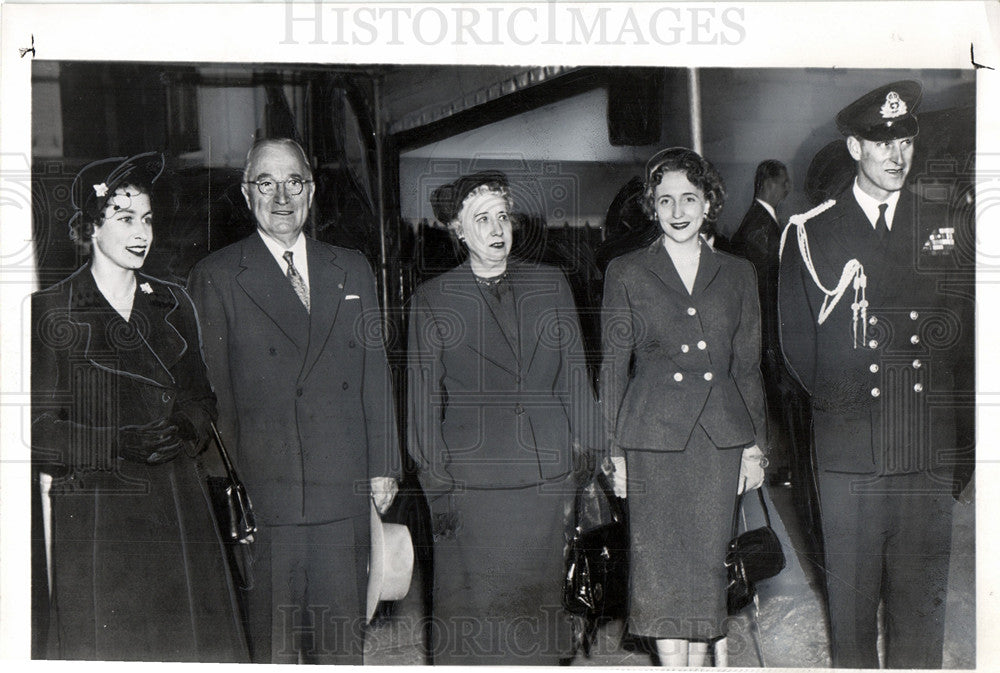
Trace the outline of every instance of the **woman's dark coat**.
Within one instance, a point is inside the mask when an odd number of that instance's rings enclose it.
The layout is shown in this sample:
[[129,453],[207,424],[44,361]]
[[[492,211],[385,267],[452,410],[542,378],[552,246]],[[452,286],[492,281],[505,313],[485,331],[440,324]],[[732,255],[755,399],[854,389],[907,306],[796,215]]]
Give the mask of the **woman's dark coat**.
[[508,262],[508,279],[514,310],[505,318],[502,300],[494,314],[467,262],[419,287],[411,299],[409,333],[409,422],[411,450],[419,464],[421,484],[429,496],[434,523],[434,618],[439,626],[431,644],[435,664],[556,665],[570,649],[570,622],[562,609],[563,553],[575,484],[571,477],[578,448],[593,448],[600,421],[589,380],[575,304],[568,283],[557,268]]
[[652,245],[613,260],[606,273],[602,320],[604,359],[601,372],[601,399],[613,452],[620,456],[622,449],[682,451],[699,424],[717,448],[743,448],[755,443],[767,451],[765,409],[760,370],[760,314],[754,270],[751,263],[701,244],[701,257],[692,293],[687,291],[659,237]]
[[169,463],[155,466],[120,460],[113,446],[117,427],[141,425],[179,413],[204,432],[217,411],[200,352],[198,324],[193,305],[182,288],[139,273],[131,318],[126,323],[99,291],[88,265],[61,282],[32,296],[32,456],[37,469],[51,476],[51,626],[48,657],[65,659],[242,661],[247,657],[229,574],[191,447]]
[[555,268],[510,262],[508,272],[517,311],[519,342],[511,344],[480,291],[468,262],[419,286],[411,299],[409,334],[409,390],[410,448],[422,468],[422,482],[432,494],[451,490],[457,485],[469,488],[516,488],[562,479],[573,470],[573,445],[594,448],[599,420],[589,382],[581,334],[574,299],[563,274]]

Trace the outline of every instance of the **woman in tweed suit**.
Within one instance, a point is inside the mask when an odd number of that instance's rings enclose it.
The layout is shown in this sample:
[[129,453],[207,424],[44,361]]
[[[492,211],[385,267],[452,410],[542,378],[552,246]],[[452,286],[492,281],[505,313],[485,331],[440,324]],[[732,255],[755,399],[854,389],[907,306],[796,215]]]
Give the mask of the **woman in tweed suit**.
[[726,602],[724,556],[730,532],[735,495],[739,489],[759,487],[763,480],[761,448],[765,446],[765,410],[760,369],[760,314],[753,267],[746,261],[713,249],[700,235],[703,227],[717,218],[724,200],[724,184],[712,165],[690,149],[672,148],[657,153],[647,165],[643,207],[648,216],[657,220],[664,233],[652,245],[613,260],[606,274],[602,319],[603,351],[601,393],[611,445],[616,491],[627,493],[630,514],[631,564],[629,626],[631,633],[655,639],[661,663],[669,666],[706,665],[708,642],[718,641],[716,664],[724,663]]

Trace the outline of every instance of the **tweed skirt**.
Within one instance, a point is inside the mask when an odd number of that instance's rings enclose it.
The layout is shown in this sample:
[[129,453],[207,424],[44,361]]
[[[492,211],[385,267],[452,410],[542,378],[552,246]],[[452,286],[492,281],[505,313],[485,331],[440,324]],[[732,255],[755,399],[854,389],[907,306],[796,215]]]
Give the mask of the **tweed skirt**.
[[635,635],[660,639],[711,640],[725,635],[727,575],[724,560],[731,532],[742,451],[717,449],[702,431],[683,451],[669,452],[626,450],[630,536],[630,583],[628,629]]

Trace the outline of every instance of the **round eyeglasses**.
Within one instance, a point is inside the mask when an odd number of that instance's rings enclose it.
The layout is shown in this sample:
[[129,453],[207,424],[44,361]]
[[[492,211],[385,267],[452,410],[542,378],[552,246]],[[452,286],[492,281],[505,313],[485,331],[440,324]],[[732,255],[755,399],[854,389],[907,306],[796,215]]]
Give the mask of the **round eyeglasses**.
[[268,179],[247,182],[244,184],[254,184],[261,195],[266,197],[274,194],[279,184],[285,184],[285,188],[288,195],[292,196],[296,196],[302,193],[305,184],[313,181],[296,178],[291,178],[283,181]]

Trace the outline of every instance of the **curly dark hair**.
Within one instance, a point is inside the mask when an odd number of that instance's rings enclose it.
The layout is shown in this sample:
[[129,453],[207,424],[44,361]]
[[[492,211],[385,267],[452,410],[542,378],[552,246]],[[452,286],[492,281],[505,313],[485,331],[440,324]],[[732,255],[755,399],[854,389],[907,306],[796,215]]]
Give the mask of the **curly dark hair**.
[[673,147],[658,152],[647,162],[644,190],[640,197],[640,202],[644,213],[652,220],[656,221],[656,213],[654,203],[654,192],[665,174],[674,171],[683,173],[690,182],[701,190],[710,206],[703,225],[703,230],[711,230],[721,211],[725,201],[725,185],[721,176],[711,163],[692,150],[680,147]]

